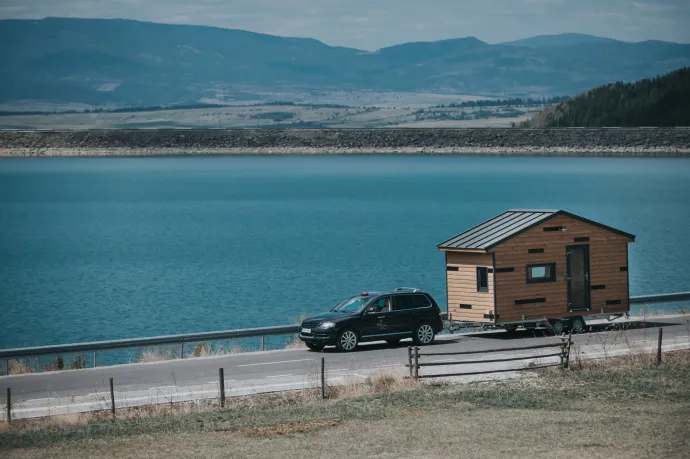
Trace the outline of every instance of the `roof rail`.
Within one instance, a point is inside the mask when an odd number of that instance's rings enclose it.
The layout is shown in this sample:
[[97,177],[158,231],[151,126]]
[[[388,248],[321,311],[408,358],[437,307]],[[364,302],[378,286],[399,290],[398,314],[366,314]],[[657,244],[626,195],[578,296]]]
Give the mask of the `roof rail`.
[[407,287],[399,287],[394,290],[397,291],[409,290],[413,292],[421,292],[421,289],[417,288]]

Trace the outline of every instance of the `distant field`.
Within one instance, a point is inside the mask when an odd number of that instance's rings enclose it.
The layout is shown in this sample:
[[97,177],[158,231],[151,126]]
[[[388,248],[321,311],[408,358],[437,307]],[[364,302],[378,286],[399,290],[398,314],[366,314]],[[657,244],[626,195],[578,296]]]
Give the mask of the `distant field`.
[[528,118],[543,107],[459,107],[443,108],[403,106],[371,106],[328,108],[316,108],[312,106],[286,105],[230,106],[219,108],[188,109],[117,113],[82,113],[39,115],[14,115],[0,116],[0,129],[55,129],[177,127],[204,128],[225,128],[308,127],[361,128],[394,127],[505,127]]
[[[81,112],[101,107],[29,102],[18,104],[0,104],[0,112],[53,112],[76,111],[81,113],[17,114],[1,114],[0,129],[75,129],[98,128],[163,128],[168,127],[213,128],[316,127],[335,128],[422,127],[508,127],[526,120],[542,109],[545,105],[515,106],[510,105],[483,107],[478,105],[493,98],[478,96],[418,93],[345,92],[271,94],[272,100],[286,101],[283,105],[279,102],[253,101],[204,100],[202,103],[224,105],[219,107],[167,109],[163,110],[86,113]],[[118,107],[104,107],[110,110]]]

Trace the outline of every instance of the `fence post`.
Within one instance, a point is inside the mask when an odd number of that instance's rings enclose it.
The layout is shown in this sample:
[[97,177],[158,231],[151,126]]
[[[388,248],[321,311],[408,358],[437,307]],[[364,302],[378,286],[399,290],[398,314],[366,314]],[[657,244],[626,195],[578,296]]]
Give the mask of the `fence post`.
[[325,384],[325,359],[323,356],[321,359],[321,385],[322,399],[326,399]]
[[414,375],[414,379],[418,381],[419,375],[419,347],[414,346],[415,351],[414,360],[415,360],[414,365],[414,370],[415,368]]
[[111,376],[110,381],[110,385],[111,405],[111,412],[114,417],[115,413],[115,407],[114,388],[114,380]]
[[224,374],[224,370],[223,368],[219,368],[219,372],[220,392],[220,404],[221,408],[224,408],[225,404],[225,395]]
[[569,361],[572,342],[572,331],[571,329],[568,338],[567,345],[565,349],[565,357],[564,368],[567,369],[569,368]]
[[409,377],[412,378],[413,376],[412,354],[412,347],[410,346],[408,346],[408,361],[409,373]]
[[11,412],[11,390],[8,386],[6,396],[7,394],[7,421],[10,425],[12,421]]
[[662,342],[663,328],[659,328],[658,337],[657,359],[657,365],[661,365],[662,355]]

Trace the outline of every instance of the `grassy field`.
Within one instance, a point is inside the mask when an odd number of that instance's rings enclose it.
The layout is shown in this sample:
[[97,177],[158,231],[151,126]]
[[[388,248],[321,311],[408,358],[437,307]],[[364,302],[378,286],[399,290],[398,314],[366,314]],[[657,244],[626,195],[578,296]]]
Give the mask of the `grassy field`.
[[215,128],[318,127],[343,128],[422,127],[510,127],[512,123],[519,124],[540,110],[542,106],[518,107],[499,106],[486,108],[474,107],[469,108],[404,105],[390,106],[344,106],[322,107],[291,105],[265,105],[261,106],[232,106],[208,108],[112,113],[89,113],[17,115],[0,116],[0,129],[77,129],[100,128]]
[[604,363],[578,364],[574,370],[543,371],[522,379],[469,384],[420,384],[383,376],[356,387],[332,388],[331,399],[322,402],[314,391],[259,396],[235,399],[224,409],[212,406],[153,408],[118,413],[115,422],[106,415],[20,422],[0,425],[0,455],[13,458],[36,457],[147,457],[260,457],[371,457],[375,458],[500,457],[686,457],[690,444],[690,357],[687,351],[668,354],[660,368],[640,360],[610,359]]

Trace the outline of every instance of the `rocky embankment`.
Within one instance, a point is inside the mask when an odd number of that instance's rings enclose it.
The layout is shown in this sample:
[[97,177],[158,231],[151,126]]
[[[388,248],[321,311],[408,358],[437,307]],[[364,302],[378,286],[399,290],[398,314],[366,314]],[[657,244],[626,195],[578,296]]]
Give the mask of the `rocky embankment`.
[[395,129],[172,129],[53,131],[0,131],[0,156],[138,156],[161,155],[246,154],[315,154],[346,153],[473,154],[553,155],[624,156],[690,156],[690,128],[660,129],[575,128],[571,129],[416,129]]

